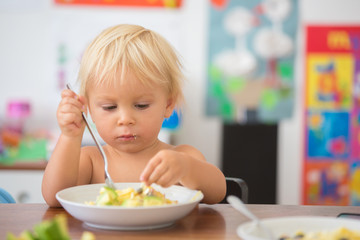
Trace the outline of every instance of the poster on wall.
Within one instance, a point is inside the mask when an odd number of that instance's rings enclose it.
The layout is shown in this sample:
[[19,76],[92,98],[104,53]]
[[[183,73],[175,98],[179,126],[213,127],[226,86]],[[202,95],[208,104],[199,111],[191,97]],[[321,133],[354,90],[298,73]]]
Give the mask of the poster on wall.
[[306,31],[306,67],[304,117],[304,164],[303,187],[303,204],[336,205],[360,205],[360,26],[307,26]]
[[133,7],[157,7],[176,8],[180,7],[182,4],[182,0],[54,0],[55,3],[61,5],[84,5],[105,6],[112,6]]
[[294,73],[295,43],[298,21],[298,0],[263,0],[245,1],[231,0],[219,1],[213,0],[210,8],[208,63],[207,61],[208,73],[206,103],[206,115],[211,116],[220,116],[223,120],[233,122],[277,122],[282,119],[292,116],[294,96]]

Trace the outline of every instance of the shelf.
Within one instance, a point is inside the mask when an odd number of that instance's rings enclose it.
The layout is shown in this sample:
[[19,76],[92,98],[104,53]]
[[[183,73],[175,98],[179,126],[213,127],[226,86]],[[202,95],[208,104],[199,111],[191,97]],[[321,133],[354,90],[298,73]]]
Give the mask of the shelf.
[[0,170],[45,170],[46,164],[47,166],[47,161],[45,160],[40,160],[38,161],[34,161],[28,162],[30,161],[25,162],[21,161],[13,163],[15,164],[8,165],[2,164],[0,162]]

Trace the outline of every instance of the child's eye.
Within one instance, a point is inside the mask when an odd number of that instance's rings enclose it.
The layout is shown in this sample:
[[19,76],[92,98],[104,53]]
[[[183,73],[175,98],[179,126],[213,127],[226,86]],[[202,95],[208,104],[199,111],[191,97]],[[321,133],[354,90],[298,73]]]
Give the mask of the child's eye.
[[141,110],[145,109],[149,107],[149,104],[135,104],[135,107]]
[[107,106],[102,106],[103,110],[112,110],[117,108],[117,106],[115,105],[105,105]]

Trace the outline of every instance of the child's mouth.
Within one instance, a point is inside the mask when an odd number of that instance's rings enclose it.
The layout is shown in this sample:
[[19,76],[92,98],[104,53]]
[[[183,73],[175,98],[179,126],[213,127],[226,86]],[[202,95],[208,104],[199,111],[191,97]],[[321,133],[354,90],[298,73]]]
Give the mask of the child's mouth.
[[127,135],[122,135],[116,138],[119,140],[122,141],[132,141],[136,140],[137,136],[136,134],[125,134]]

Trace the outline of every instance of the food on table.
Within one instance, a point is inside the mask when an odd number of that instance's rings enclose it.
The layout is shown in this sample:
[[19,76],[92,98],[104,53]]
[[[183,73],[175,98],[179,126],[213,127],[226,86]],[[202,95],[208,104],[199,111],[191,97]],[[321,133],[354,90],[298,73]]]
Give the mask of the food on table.
[[[33,231],[26,230],[21,233],[19,237],[17,237],[12,233],[7,233],[7,240],[51,240],[55,239],[60,240],[71,240],[70,235],[69,237],[66,215],[60,214],[55,216],[52,220],[46,220],[34,226]],[[93,233],[86,231],[81,235],[81,240],[95,240],[95,237]]]
[[348,229],[344,227],[342,227],[335,230],[329,231],[323,231],[311,232],[305,233],[301,231],[295,233],[294,236],[285,236],[285,235],[278,238],[280,240],[360,240],[360,231],[356,231]]
[[178,201],[173,201],[166,198],[165,199],[165,195],[158,191],[156,191],[152,186],[147,186],[143,184],[142,187],[136,190],[132,187],[120,190],[116,190],[105,186],[100,189],[100,194],[97,198],[95,202],[86,202],[87,205],[106,206],[114,206],[135,207],[144,206],[142,207],[154,206],[158,206],[172,204],[176,204]]

